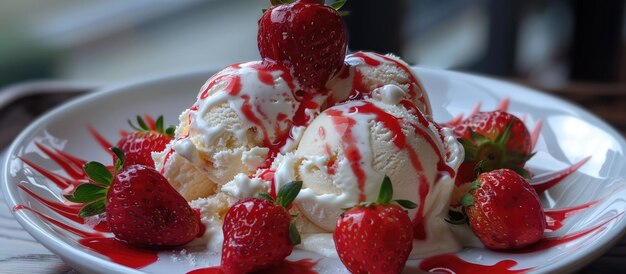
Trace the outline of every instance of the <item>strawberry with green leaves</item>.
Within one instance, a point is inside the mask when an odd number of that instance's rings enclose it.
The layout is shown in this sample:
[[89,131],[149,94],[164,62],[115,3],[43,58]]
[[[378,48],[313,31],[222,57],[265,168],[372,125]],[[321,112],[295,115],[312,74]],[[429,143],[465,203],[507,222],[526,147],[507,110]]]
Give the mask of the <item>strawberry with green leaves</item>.
[[152,248],[167,248],[184,245],[194,239],[201,231],[201,224],[198,217],[186,201],[169,183],[159,172],[149,166],[141,165],[122,165],[125,159],[124,154],[119,148],[111,147],[117,158],[113,174],[103,164],[96,162],[89,162],[85,164],[84,169],[91,182],[79,185],[71,195],[65,195],[66,199],[72,202],[86,204],[79,210],[79,216],[83,218],[104,213],[109,227],[116,238],[130,244]]
[[232,206],[225,215],[222,229],[224,237],[221,262],[222,270],[226,273],[246,273],[267,268],[282,262],[285,258],[291,254],[294,246],[300,243],[300,236],[296,230],[295,223],[288,211],[291,204],[298,194],[302,186],[302,181],[293,181],[280,188],[275,201],[270,195],[264,194],[259,197],[242,199]]
[[511,169],[526,178],[530,177],[529,173],[524,167],[525,163],[533,156],[532,150],[533,148],[531,136],[528,130],[520,119],[509,113],[502,111],[493,111],[491,112],[477,112],[466,119],[459,125],[455,127],[454,133],[464,148],[465,152],[465,157],[464,161],[460,167],[456,179],[457,186],[474,180],[479,172],[486,172],[503,168]]
[[159,152],[164,150],[166,146],[174,137],[174,127],[170,126],[164,130],[163,120],[163,116],[159,116],[156,121],[154,130],[139,116],[136,117],[137,125],[133,124],[129,119],[128,123],[135,131],[127,134],[117,142],[116,147],[120,148],[126,156],[124,165],[130,165],[139,164],[154,167],[154,162],[152,158],[152,152]]
[[539,241],[543,236],[545,225],[545,214],[538,196],[530,184],[522,177],[514,171],[506,169],[500,169],[480,174],[475,182],[473,182],[469,193],[462,197],[461,203],[471,229],[481,242],[488,248],[496,250],[521,248]]
[[392,183],[386,175],[376,202],[357,205],[344,212],[340,217],[337,222],[333,237],[337,251],[342,262],[351,273],[398,273],[402,271],[412,249],[413,239],[413,228],[412,223],[407,213],[402,207],[411,209],[418,206],[412,202],[405,200],[393,200],[400,205],[391,204],[393,195]]
[[307,89],[318,89],[323,88],[328,80],[343,67],[347,46],[347,29],[338,11],[344,4],[346,0],[336,1],[330,6],[324,5],[324,0],[271,0],[272,6],[266,10],[258,22],[258,32],[257,41],[260,54],[263,59],[271,59],[288,67],[296,79]]

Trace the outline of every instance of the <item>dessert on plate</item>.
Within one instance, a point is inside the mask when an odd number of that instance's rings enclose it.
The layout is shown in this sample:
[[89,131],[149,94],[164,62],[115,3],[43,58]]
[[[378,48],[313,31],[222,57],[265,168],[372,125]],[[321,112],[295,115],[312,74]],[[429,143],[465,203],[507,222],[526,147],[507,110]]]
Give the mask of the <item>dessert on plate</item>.
[[[347,53],[347,31],[337,11],[344,1],[328,6],[317,0],[275,0],[259,21],[258,44],[262,60],[233,64],[212,75],[200,89],[194,102],[180,114],[176,129],[164,129],[162,117],[156,120],[137,118],[136,132],[125,134],[112,150],[114,167],[89,161],[84,168],[86,178],[63,190],[66,201],[85,204],[77,213],[79,217],[104,221],[117,240],[136,246],[160,249],[182,246],[199,246],[213,254],[221,254],[221,272],[246,273],[279,265],[297,248],[340,260],[350,272],[395,273],[402,271],[407,260],[457,252],[465,246],[484,246],[492,250],[524,248],[541,240],[546,229],[546,218],[537,193],[546,189],[528,183],[531,174],[525,167],[536,142],[538,128],[531,134],[520,119],[506,112],[506,104],[491,112],[474,111],[470,116],[441,124],[434,121],[432,108],[427,91],[409,65],[394,55],[369,52]],[[557,176],[563,178],[578,168],[573,167]]]

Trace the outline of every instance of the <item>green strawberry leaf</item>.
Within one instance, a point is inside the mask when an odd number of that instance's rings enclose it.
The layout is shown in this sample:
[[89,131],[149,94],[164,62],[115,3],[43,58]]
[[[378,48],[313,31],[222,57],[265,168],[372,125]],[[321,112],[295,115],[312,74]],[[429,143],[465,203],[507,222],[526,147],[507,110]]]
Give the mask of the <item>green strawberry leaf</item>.
[[117,147],[114,146],[109,148],[116,156],[117,157],[114,169],[115,173],[118,173],[122,168],[125,161],[125,155],[123,151]]
[[141,116],[138,115],[136,119],[138,124],[142,130],[143,131],[150,131],[150,129],[149,127],[141,117]]
[[163,117],[162,115],[158,117],[155,123],[156,131],[160,133],[164,133],[163,123]]
[[289,206],[297,196],[300,191],[302,187],[302,181],[293,181],[289,183],[288,183],[281,187],[277,195],[276,203],[281,206],[285,208],[289,207]]
[[109,186],[113,180],[113,176],[109,170],[102,164],[98,162],[92,161],[84,164],[84,169],[88,177],[95,182],[105,186]]
[[334,8],[332,9],[338,10],[342,8],[345,4],[348,1],[346,0],[338,0],[334,2],[335,3],[330,4],[330,7]]
[[95,201],[84,206],[80,209],[79,213],[79,217],[83,218],[100,214],[105,212],[105,199],[102,199]]
[[490,139],[483,135],[476,132],[471,129],[468,129],[470,136],[471,140],[474,140],[476,146],[480,146],[486,143],[490,143],[491,141]]
[[171,137],[173,137],[175,132],[175,127],[173,126],[169,126],[165,131],[164,133],[167,135]]
[[293,245],[297,245],[301,243],[301,237],[299,233],[296,228],[295,220],[290,223],[289,232],[290,240]]
[[507,125],[503,132],[496,138],[495,143],[503,147],[505,146],[508,141],[509,140],[513,125],[513,120],[511,120]]
[[463,146],[465,152],[465,156],[464,161],[467,162],[473,161],[477,158],[478,148],[477,146],[470,141],[466,139],[462,138],[457,138],[458,142]]
[[72,202],[79,203],[85,203],[90,202],[106,197],[106,195],[108,188],[89,183],[85,183],[80,185],[75,189],[71,195],[63,195],[66,199]]
[[468,193],[466,193],[461,199],[461,205],[465,207],[473,205],[474,203],[475,202],[473,197],[472,194]]
[[388,204],[391,202],[393,195],[393,187],[391,181],[389,177],[385,175],[385,176],[381,185],[379,193],[377,198],[376,203],[377,204],[381,205]]
[[267,193],[258,193],[257,196],[257,198],[259,198],[267,200],[271,202],[274,202],[274,199]]
[[401,206],[408,209],[412,209],[417,208],[417,204],[413,203],[412,201],[406,200],[393,200],[396,202]]

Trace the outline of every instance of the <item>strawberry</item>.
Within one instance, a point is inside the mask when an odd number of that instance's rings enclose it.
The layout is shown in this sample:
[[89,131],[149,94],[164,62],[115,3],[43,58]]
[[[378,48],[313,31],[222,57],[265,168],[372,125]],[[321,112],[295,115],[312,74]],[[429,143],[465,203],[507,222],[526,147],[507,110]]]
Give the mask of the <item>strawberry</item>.
[[[131,127],[137,131],[128,133],[117,142],[116,147],[120,148],[124,153],[126,158],[124,164],[127,165],[132,165],[139,164],[154,167],[154,162],[151,156],[152,152],[158,152],[163,151],[168,143],[173,139],[174,133],[174,127],[171,126],[166,129],[163,128],[163,117],[160,115],[156,121],[154,129],[147,125],[145,121],[139,116],[137,116],[137,125],[135,125],[129,120],[128,122]],[[116,162],[115,156],[113,161]]]
[[330,6],[325,6],[323,0],[271,0],[272,5],[262,16],[258,22],[258,32],[257,41],[260,54],[263,59],[271,59],[288,67],[303,87],[307,89],[318,89],[324,87],[327,81],[342,68],[347,48],[347,29],[337,10],[344,4],[345,0],[337,1]]
[[64,195],[71,202],[86,204],[79,210],[79,216],[83,218],[104,213],[110,229],[116,238],[130,244],[152,248],[166,248],[178,246],[188,243],[200,234],[201,226],[199,218],[186,201],[169,183],[159,172],[152,168],[144,165],[129,165],[123,167],[124,155],[117,147],[110,148],[116,155],[118,159],[114,169],[115,174],[111,174],[108,168],[97,162],[89,162],[85,164],[84,169],[92,182],[79,185],[71,195]]
[[500,169],[484,173],[479,175],[472,188],[462,199],[461,203],[471,228],[474,233],[487,248],[498,250],[503,249],[512,249],[524,247],[540,240],[546,227],[545,216],[541,203],[537,194],[530,184],[522,177],[515,172],[507,169]]
[[494,111],[490,112],[478,112],[469,117],[454,129],[454,133],[465,150],[465,159],[459,169],[456,181],[457,186],[468,182],[472,182],[476,177],[478,172],[486,172],[498,169],[505,168],[513,170],[524,177],[529,178],[529,172],[523,168],[525,164],[532,156],[532,145],[531,136],[528,130],[520,119],[509,113],[501,111]]
[[[403,269],[413,245],[413,228],[412,223],[406,211],[396,204],[390,204],[393,194],[391,180],[386,176],[383,182],[376,202],[358,205],[342,213],[337,222],[333,237],[336,248],[341,260],[351,273],[400,273]],[[405,208],[415,208],[417,205],[409,201],[403,200],[394,200]]]
[[280,188],[276,201],[266,194],[259,198],[246,198],[236,203],[229,209],[224,218],[223,229],[224,240],[223,242],[221,264],[225,273],[246,273],[270,267],[283,261],[293,251],[293,246],[300,243],[300,237],[295,227],[295,223],[287,210],[298,194],[302,186],[302,181],[294,181]]

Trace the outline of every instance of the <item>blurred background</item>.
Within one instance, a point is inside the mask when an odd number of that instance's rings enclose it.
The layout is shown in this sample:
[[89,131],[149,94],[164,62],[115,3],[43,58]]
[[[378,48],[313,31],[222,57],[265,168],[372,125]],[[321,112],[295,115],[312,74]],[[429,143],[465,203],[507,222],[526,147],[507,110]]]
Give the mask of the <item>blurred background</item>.
[[[577,102],[608,121],[621,131],[626,133],[626,119],[622,110],[626,110],[626,54],[625,0],[526,0],[413,0],[378,1],[374,0],[353,0],[343,9],[351,13],[345,18],[350,30],[350,49],[395,53],[411,64],[479,73],[525,84]],[[75,84],[65,96],[61,85],[55,97],[45,96],[35,100],[22,100],[19,115],[39,112],[73,94],[91,87],[107,85],[169,73],[175,73],[204,68],[220,68],[236,62],[259,59],[256,43],[257,20],[269,2],[264,0],[132,0],[85,1],[79,0],[34,0],[0,1],[0,89],[42,79],[64,80]],[[4,120],[12,117],[4,107],[0,113]],[[21,104],[10,104],[9,108],[19,108]]]

